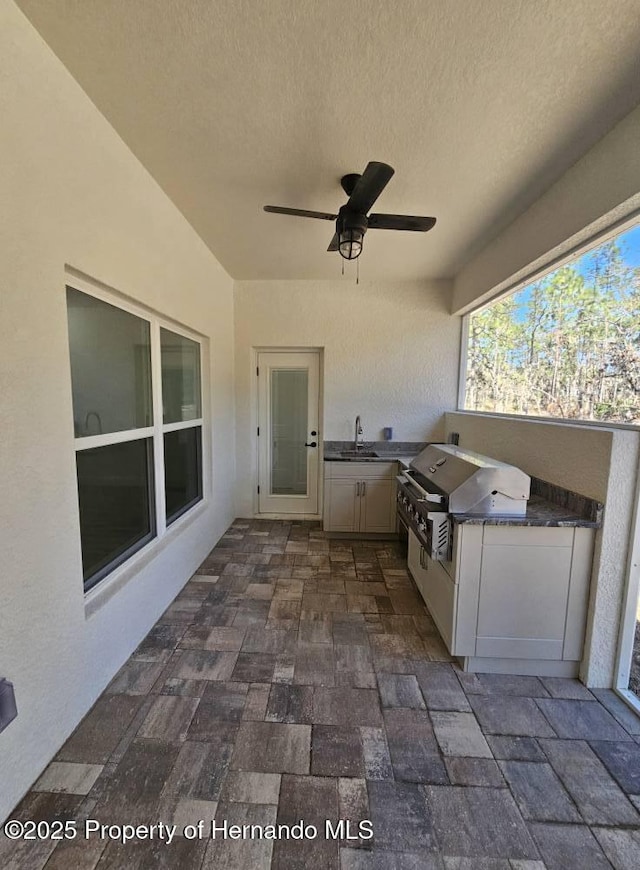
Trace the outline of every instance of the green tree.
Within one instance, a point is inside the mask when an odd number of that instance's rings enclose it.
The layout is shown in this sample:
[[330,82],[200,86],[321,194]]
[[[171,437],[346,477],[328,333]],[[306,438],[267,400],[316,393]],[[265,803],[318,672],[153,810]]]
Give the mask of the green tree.
[[467,375],[467,407],[478,410],[622,422],[640,423],[640,269],[629,268],[621,242],[613,239],[573,263],[561,267],[543,279],[470,317]]

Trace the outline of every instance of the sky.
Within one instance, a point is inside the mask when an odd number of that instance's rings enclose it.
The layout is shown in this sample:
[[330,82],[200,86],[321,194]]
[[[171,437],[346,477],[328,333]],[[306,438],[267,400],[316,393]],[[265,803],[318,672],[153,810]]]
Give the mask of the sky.
[[[623,233],[616,237],[618,243],[622,252],[623,258],[627,265],[631,267],[636,267],[640,266],[640,225]],[[591,254],[586,254],[574,261],[577,271],[584,274],[585,269],[591,258]]]
[[[634,268],[640,267],[640,224],[615,237],[622,252],[623,259],[627,266]],[[526,317],[526,306],[530,296],[530,286],[527,286],[513,294],[516,301],[516,309],[513,313],[514,320],[521,321]],[[584,275],[587,271],[594,252],[599,249],[595,248],[590,252],[585,254],[570,262],[576,271]]]
[[628,264],[635,267],[640,265],[640,225],[628,231],[620,236],[620,240],[626,242],[625,260],[627,260]]

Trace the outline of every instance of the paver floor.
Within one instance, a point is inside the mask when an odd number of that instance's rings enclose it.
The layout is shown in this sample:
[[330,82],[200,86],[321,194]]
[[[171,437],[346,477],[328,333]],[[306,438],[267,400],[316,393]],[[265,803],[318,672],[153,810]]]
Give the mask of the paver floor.
[[[400,544],[378,541],[328,540],[316,523],[236,520],[157,623],[13,814],[13,818],[77,823],[78,836],[72,840],[11,841],[0,837],[0,866],[5,870],[154,870],[158,868],[248,870],[431,870],[563,870],[611,867],[626,870],[640,866],[640,723],[611,691],[592,693],[574,680],[463,674],[448,654],[410,578]],[[87,818],[105,825],[176,825],[172,843],[155,836],[124,844],[94,832],[83,838]],[[255,825],[266,837],[209,837],[213,818],[218,825]],[[302,823],[309,837],[269,839],[270,826]]]

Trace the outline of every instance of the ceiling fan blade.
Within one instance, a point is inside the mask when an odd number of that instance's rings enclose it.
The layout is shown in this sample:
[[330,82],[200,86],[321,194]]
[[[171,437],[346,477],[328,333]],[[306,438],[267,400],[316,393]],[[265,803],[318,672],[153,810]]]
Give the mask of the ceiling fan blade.
[[387,164],[373,161],[369,162],[364,172],[357,182],[347,204],[348,209],[359,214],[365,214],[369,211],[393,175],[395,170]]
[[336,251],[339,250],[339,238],[337,232],[333,237],[327,249],[328,252]]
[[337,215],[328,213],[274,206],[266,205],[264,207],[264,211],[270,213],[274,213],[318,219],[335,221],[337,219]]
[[368,229],[375,229],[402,230],[408,231],[425,232],[433,228],[436,222],[436,218],[405,215],[381,214],[371,214],[368,219]]

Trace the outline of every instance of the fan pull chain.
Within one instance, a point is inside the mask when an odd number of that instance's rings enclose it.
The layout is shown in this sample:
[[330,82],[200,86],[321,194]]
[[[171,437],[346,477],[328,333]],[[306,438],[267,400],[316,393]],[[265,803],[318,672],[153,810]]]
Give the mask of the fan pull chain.
[[356,259],[357,277],[356,284],[359,285],[359,258]]
[[344,260],[345,259],[341,258],[342,276],[344,276]]

